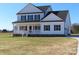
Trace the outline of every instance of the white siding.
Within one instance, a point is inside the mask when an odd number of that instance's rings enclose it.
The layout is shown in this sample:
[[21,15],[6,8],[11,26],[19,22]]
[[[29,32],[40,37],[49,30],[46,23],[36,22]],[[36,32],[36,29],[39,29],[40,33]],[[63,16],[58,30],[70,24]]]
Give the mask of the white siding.
[[71,34],[71,27],[70,16],[68,12],[65,22],[65,34]]
[[20,21],[21,20],[21,16],[19,15],[17,15],[17,20]]
[[63,20],[54,14],[52,13],[50,14],[41,21],[48,21],[59,20]]
[[[41,34],[64,34],[64,22],[42,22],[41,25]],[[54,31],[54,25],[61,25],[61,31]],[[44,25],[50,25],[50,31],[44,31]]]

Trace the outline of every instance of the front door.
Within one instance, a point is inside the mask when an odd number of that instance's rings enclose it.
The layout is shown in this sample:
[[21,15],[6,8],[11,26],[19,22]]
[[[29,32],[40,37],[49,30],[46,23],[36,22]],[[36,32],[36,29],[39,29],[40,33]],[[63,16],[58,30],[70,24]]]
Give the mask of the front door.
[[31,34],[32,30],[32,26],[29,26],[29,31]]

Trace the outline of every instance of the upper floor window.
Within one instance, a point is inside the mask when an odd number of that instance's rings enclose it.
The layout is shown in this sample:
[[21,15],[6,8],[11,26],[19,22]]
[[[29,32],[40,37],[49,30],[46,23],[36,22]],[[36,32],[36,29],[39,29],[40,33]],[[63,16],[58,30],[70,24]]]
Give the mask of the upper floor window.
[[60,31],[61,30],[61,26],[59,25],[54,25],[54,31]]
[[40,20],[40,15],[35,15],[35,20]]
[[50,31],[50,25],[44,25],[44,31]]
[[26,21],[26,16],[21,16],[21,21]]
[[28,15],[28,19],[29,21],[33,20],[33,15]]

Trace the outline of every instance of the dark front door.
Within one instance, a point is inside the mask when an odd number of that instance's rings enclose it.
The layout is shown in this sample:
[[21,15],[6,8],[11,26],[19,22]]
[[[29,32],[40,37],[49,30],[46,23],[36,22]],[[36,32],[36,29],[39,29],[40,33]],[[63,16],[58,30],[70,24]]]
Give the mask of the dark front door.
[[29,31],[31,34],[32,28],[32,26],[29,26]]

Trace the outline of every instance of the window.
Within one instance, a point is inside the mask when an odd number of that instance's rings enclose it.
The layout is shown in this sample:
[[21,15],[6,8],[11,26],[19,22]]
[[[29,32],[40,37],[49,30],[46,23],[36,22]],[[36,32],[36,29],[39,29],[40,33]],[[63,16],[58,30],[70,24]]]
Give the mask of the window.
[[44,31],[50,31],[50,25],[44,25]]
[[21,16],[21,21],[26,21],[26,16]]
[[40,30],[40,26],[34,26],[34,30]]
[[54,31],[60,31],[61,30],[61,26],[59,25],[54,25]]
[[28,15],[28,21],[32,21],[33,19],[33,15]]
[[35,15],[35,20],[40,20],[40,15]]
[[27,30],[27,26],[20,26],[20,30]]
[[20,26],[20,30],[24,30],[24,26]]

